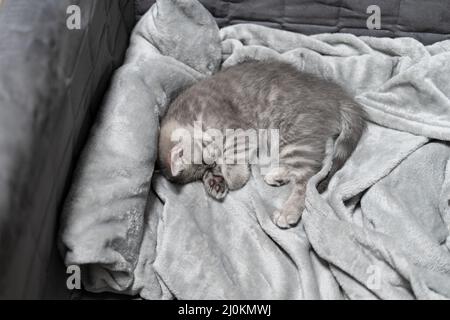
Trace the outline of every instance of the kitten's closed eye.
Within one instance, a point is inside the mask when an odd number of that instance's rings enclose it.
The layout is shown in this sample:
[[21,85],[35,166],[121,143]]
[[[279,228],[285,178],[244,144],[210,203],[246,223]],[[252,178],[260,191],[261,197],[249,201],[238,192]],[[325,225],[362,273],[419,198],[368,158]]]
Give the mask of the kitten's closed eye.
[[172,149],[170,153],[170,160],[169,162],[172,176],[176,177],[178,175],[182,173],[183,169],[183,161],[182,157],[184,152],[182,147],[178,145],[177,145],[172,148]]

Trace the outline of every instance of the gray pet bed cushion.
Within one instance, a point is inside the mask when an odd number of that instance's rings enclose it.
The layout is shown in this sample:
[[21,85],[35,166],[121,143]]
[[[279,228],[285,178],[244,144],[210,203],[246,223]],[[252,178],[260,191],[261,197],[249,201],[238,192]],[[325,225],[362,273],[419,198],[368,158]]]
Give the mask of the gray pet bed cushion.
[[[446,142],[430,141],[430,137],[450,142],[450,41],[442,41],[428,47],[411,38],[397,39],[362,37],[346,34],[326,34],[307,36],[251,24],[230,26],[219,30],[213,18],[197,1],[160,0],[140,21],[133,33],[125,64],[115,75],[100,115],[76,172],[76,177],[66,204],[60,237],[65,263],[81,265],[84,287],[91,291],[115,291],[150,298],[212,299],[219,298],[299,299],[304,298],[352,299],[365,298],[450,298],[449,207],[450,176],[448,172],[450,149]],[[257,167],[252,167],[252,178],[242,190],[230,193],[222,204],[207,196],[201,183],[180,186],[172,184],[154,172],[159,122],[172,98],[186,86],[217,71],[221,64],[231,65],[250,59],[262,60],[275,59],[289,62],[299,70],[338,82],[365,107],[372,121],[351,158],[331,181],[328,192],[319,196],[315,186],[330,168],[330,159],[325,160],[323,169],[308,184],[306,206],[302,221],[297,227],[282,231],[271,222],[270,214],[286,197],[291,186],[276,188],[265,185]]]

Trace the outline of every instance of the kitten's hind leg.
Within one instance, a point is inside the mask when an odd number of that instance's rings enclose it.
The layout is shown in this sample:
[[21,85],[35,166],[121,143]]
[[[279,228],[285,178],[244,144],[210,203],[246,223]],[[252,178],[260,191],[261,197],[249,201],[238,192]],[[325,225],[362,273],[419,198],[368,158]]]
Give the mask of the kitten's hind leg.
[[300,219],[304,209],[305,205],[305,198],[306,186],[309,179],[314,175],[314,171],[308,167],[304,169],[297,169],[291,173],[292,177],[290,180],[294,182],[294,186],[289,197],[280,210],[276,210],[273,214],[273,220],[276,225],[281,228],[288,228],[293,226],[297,224]]
[[275,186],[280,186],[285,184],[289,182],[290,180],[289,171],[290,170],[286,167],[280,166],[282,167],[277,167],[272,169],[264,176],[264,180],[268,185]]
[[213,168],[213,170],[207,170],[204,174],[202,179],[206,192],[212,197],[217,200],[222,200],[227,194],[229,189],[227,184],[224,178],[221,173]]

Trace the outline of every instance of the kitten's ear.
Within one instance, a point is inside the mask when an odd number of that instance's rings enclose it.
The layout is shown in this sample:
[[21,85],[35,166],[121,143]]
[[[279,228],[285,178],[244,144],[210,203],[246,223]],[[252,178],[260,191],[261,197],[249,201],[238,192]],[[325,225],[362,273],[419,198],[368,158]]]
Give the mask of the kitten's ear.
[[172,176],[176,176],[179,175],[182,170],[183,161],[182,163],[183,150],[182,146],[178,145],[175,145],[172,149],[170,153],[170,167]]

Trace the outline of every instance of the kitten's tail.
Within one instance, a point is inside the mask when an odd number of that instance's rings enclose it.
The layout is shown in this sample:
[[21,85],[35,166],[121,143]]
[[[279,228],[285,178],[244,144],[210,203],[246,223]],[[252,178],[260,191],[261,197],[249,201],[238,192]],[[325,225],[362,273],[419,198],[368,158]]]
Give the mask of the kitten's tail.
[[327,176],[318,186],[319,193],[326,189],[331,178],[344,164],[354,150],[361,136],[366,128],[366,121],[365,123],[366,114],[360,105],[355,102],[347,102],[341,106],[341,120],[340,133],[335,142],[332,166]]

